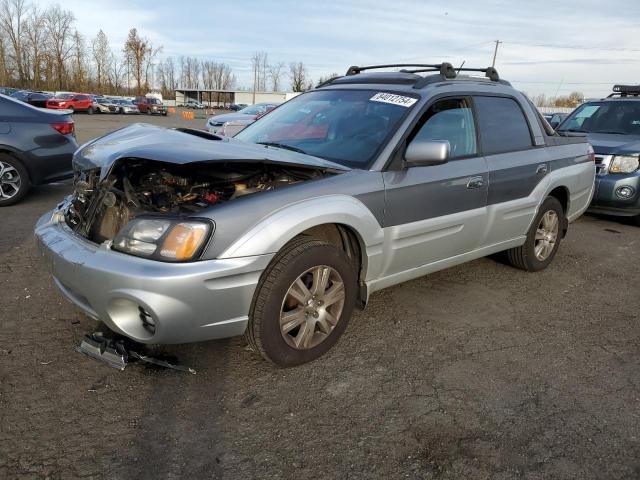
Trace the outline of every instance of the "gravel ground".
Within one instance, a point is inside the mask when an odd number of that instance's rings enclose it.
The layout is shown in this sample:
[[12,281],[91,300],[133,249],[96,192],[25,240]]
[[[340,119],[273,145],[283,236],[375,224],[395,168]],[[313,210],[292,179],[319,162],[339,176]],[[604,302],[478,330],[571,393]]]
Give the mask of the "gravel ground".
[[[20,204],[0,210],[0,479],[179,479],[324,478],[328,479],[393,478],[440,479],[640,479],[640,267],[640,229],[615,218],[585,216],[572,225],[551,268],[534,275],[516,270],[492,259],[482,259],[373,294],[368,309],[354,317],[341,341],[328,355],[310,364],[290,370],[276,369],[248,350],[243,338],[160,348],[198,371],[196,375],[132,365],[121,373],[73,352],[83,335],[97,326],[63,298],[38,260],[32,237],[34,221],[70,190],[69,182],[38,188]],[[139,117],[78,116],[76,122],[80,142]],[[171,117],[142,119],[160,124],[202,126],[204,120],[188,121]]]

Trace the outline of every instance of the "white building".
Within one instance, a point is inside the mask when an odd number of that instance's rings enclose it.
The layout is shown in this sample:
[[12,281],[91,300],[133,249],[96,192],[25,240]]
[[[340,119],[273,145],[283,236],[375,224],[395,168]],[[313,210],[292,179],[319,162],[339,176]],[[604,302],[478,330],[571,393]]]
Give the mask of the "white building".
[[232,104],[246,104],[250,105],[256,103],[282,103],[298,95],[301,92],[260,92],[233,90],[193,89],[177,88],[175,92],[176,106],[184,105],[188,100],[194,100],[213,107],[223,107]]

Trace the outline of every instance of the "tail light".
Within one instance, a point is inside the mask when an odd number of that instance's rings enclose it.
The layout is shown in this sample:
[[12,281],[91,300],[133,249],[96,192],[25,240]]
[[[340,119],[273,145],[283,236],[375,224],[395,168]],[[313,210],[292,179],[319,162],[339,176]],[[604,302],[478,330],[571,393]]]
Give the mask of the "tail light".
[[61,134],[64,135],[74,134],[74,122],[55,122],[57,123],[52,123],[51,126],[53,128]]
[[593,147],[590,145],[589,144],[588,153],[589,157],[591,161],[595,163],[596,159],[595,157],[595,153]]

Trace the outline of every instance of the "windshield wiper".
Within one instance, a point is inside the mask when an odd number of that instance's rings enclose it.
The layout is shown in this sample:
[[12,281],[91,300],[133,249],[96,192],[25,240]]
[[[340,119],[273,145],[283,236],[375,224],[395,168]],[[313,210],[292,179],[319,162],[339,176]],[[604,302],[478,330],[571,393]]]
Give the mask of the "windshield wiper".
[[573,132],[586,133],[586,131],[581,129],[559,129],[558,132]]
[[299,153],[305,154],[307,153],[303,150],[299,148],[285,144],[274,142],[256,142],[257,144],[266,146],[271,147],[280,148],[292,151]]
[[604,130],[600,131],[595,131],[591,133],[606,134],[615,134],[626,135],[627,133],[625,132],[613,130]]

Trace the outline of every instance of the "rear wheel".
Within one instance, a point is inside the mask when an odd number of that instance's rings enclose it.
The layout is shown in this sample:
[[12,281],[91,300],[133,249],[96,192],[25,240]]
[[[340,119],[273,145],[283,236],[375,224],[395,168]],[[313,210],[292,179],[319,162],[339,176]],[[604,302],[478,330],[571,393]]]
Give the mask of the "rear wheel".
[[507,250],[507,257],[510,264],[514,267],[529,271],[538,271],[547,267],[553,259],[559,247],[566,222],[563,207],[555,197],[547,197],[541,206],[527,234],[525,242],[522,246]]
[[10,155],[4,154],[0,154],[0,206],[7,206],[18,202],[28,191],[30,187],[30,183],[28,174],[22,163]]
[[640,227],[640,215],[635,215],[637,216],[633,217],[633,220],[635,224],[636,225]]
[[345,329],[354,308],[357,282],[354,266],[346,253],[325,241],[303,236],[293,240],[279,252],[262,276],[254,297],[250,313],[249,324],[245,335],[250,345],[266,359],[282,367],[294,366],[314,360],[328,351],[336,342]]

